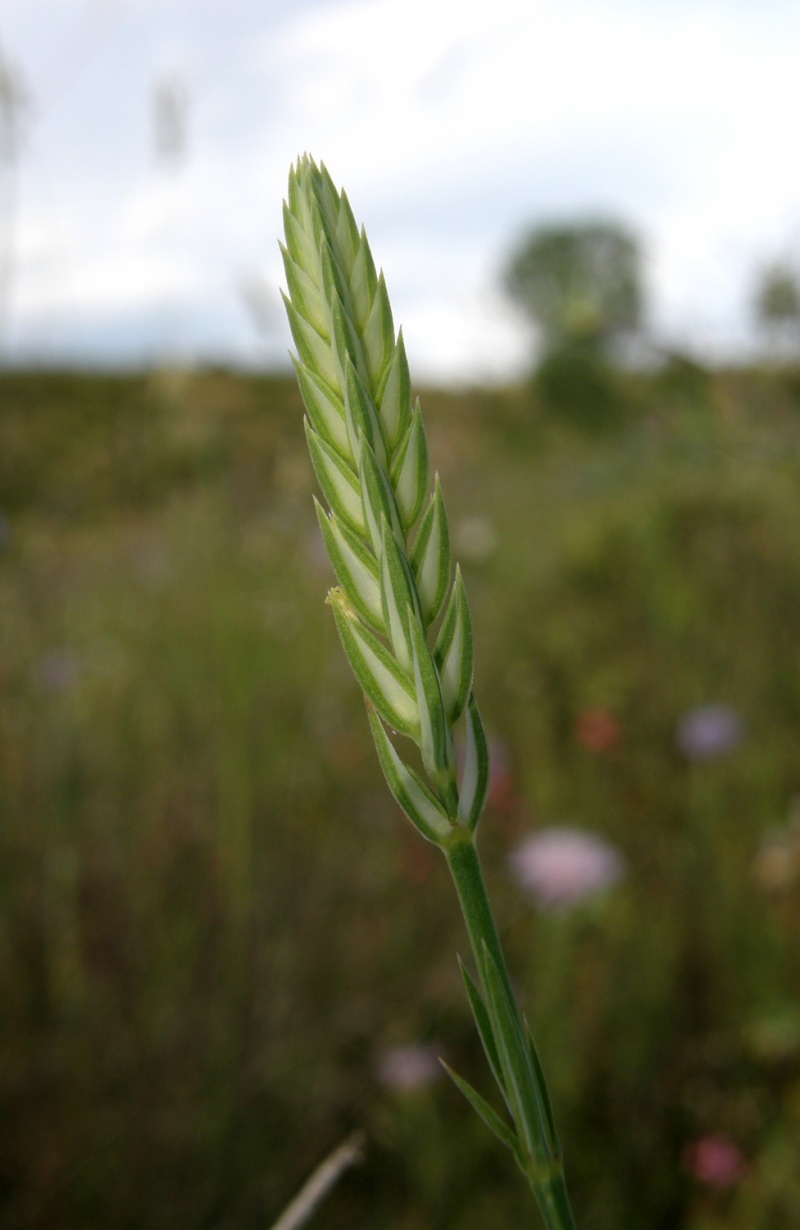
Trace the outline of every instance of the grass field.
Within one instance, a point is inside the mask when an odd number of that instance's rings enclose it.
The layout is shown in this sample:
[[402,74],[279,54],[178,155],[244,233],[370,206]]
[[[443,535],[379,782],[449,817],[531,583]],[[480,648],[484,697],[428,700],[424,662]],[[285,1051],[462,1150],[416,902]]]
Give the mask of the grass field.
[[[298,394],[290,379],[161,372],[134,377],[0,373],[0,1227],[4,1230],[266,1230],[314,1165],[354,1127],[367,1132],[366,1162],[346,1176],[312,1224],[336,1230],[502,1230],[536,1224],[524,1183],[429,1057],[436,1052],[490,1095],[455,958],[467,946],[445,868],[396,811],[378,771],[363,710],[323,599],[331,579],[316,527]],[[476,624],[477,693],[495,745],[496,776],[481,843],[511,965],[549,1073],[580,1230],[796,1230],[800,1220],[800,404],[797,375],[765,371],[702,373],[676,363],[659,375],[624,379],[625,412],[610,432],[571,431],[538,413],[525,390],[422,393],[433,466],[439,469]],[[508,857],[531,832],[556,826],[584,829],[611,844],[625,872],[610,890],[561,909],[546,909],[514,879]]]

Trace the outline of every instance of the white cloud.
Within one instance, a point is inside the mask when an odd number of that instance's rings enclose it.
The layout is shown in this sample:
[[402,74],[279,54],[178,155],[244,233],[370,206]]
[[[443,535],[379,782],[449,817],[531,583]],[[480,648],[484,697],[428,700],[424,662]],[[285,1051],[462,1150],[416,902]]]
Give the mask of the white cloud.
[[[365,222],[422,375],[471,376],[517,369],[526,342],[495,291],[495,271],[520,226],[540,218],[599,210],[618,213],[645,234],[655,319],[665,332],[737,340],[743,331],[747,281],[754,263],[797,236],[800,219],[800,175],[794,118],[800,111],[800,9],[794,4],[611,0],[482,0],[460,6],[457,22],[443,0],[232,1],[224,6],[202,0],[5,0],[5,48],[21,65],[35,95],[47,96],[42,66],[70,62],[63,48],[82,48],[71,82],[64,69],[57,106],[41,111],[21,160],[14,299],[17,334],[35,338],[42,319],[68,349],[74,306],[80,304],[84,345],[96,320],[98,338],[107,339],[109,317],[126,318],[125,337],[156,343],[165,296],[180,304],[198,345],[214,337],[217,351],[241,352],[246,317],[237,314],[238,280],[252,270],[275,284],[281,277],[276,244],[288,163],[305,148],[326,161]],[[169,177],[153,164],[151,99],[154,80],[175,69],[191,91],[186,163]]]

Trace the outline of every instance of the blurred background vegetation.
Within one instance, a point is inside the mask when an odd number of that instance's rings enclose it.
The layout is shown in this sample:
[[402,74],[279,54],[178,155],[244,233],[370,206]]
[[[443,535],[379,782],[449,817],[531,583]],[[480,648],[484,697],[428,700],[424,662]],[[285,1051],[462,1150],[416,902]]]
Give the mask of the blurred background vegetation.
[[[604,47],[594,46],[594,22],[553,4],[528,37],[508,10],[491,13],[491,38],[473,20],[453,25],[453,41],[397,4],[394,19],[296,44],[272,17],[307,5],[74,5],[23,50],[0,45],[0,1230],[267,1230],[317,1163],[353,1131],[364,1132],[365,1161],[343,1177],[311,1224],[331,1230],[509,1230],[535,1223],[527,1186],[439,1069],[438,1055],[491,1096],[456,961],[468,944],[444,865],[392,805],[374,755],[361,703],[323,598],[331,580],[310,499],[313,487],[295,382],[286,375],[194,368],[189,360],[247,326],[266,367],[286,348],[261,197],[299,135],[331,163],[353,169],[374,156],[363,138],[365,113],[399,161],[362,175],[410,304],[446,352],[449,320],[466,337],[449,297],[480,300],[474,350],[484,363],[493,289],[469,273],[472,250],[519,217],[530,197],[534,223],[511,247],[500,280],[530,331],[530,378],[512,387],[422,390],[432,463],[441,475],[477,632],[477,692],[493,740],[492,798],[482,827],[482,852],[519,994],[532,1021],[556,1107],[579,1230],[797,1230],[800,1225],[800,265],[734,209],[744,166],[753,215],[779,240],[792,215],[791,160],[769,116],[792,115],[786,71],[761,11],[751,57],[694,14],[670,42],[657,23],[647,49],[602,14]],[[758,343],[726,367],[692,349],[707,286],[681,295],[686,351],[653,338],[645,262],[672,251],[701,281],[755,253],[749,297]],[[20,355],[156,356],[139,374],[12,369]],[[651,250],[624,217],[582,212],[587,202],[646,201],[652,191],[668,224]],[[563,852],[578,830],[615,872],[603,892]],[[562,846],[562,863],[531,863],[534,834],[567,838]],[[708,219],[732,212],[708,260],[690,258],[709,239]],[[14,350],[16,317],[27,296],[29,350]],[[447,134],[435,170],[420,132]],[[682,205],[683,157],[703,169]],[[408,291],[427,263],[432,286],[419,299]],[[632,116],[641,136],[601,127]],[[707,96],[719,123],[701,122]]]
[[[532,1224],[524,1182],[429,1058],[439,1053],[482,1090],[490,1090],[454,959],[467,946],[444,866],[395,810],[376,766],[362,707],[323,602],[330,575],[316,530],[297,388],[285,378],[166,370],[135,376],[0,372],[0,1225],[6,1230],[268,1227],[315,1164],[353,1128],[367,1133],[366,1163],[347,1174],[314,1221],[333,1230],[481,1230]],[[638,371],[617,362],[603,329],[591,341],[558,333],[548,354],[564,378],[520,388],[422,393],[433,465],[440,470],[477,627],[477,692],[493,738],[496,772],[481,840],[503,933],[552,1086],[581,1230],[794,1230],[800,1222],[800,641],[800,372],[788,363],[712,371],[678,354]],[[512,876],[508,857],[533,831],[576,826],[610,843],[626,870],[612,889],[560,910],[544,909]],[[736,736],[692,743],[693,719],[721,705]]]

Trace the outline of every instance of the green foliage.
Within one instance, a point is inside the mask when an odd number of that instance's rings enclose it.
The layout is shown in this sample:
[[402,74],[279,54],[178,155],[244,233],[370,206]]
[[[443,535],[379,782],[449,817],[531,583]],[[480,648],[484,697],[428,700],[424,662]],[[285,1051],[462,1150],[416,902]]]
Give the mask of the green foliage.
[[504,276],[507,291],[540,330],[546,351],[582,346],[601,351],[619,334],[637,329],[641,322],[643,302],[638,245],[634,235],[617,222],[591,221],[586,223],[545,225],[536,228],[523,238],[509,260]]
[[581,345],[564,345],[552,350],[544,356],[533,378],[533,390],[536,406],[544,417],[585,431],[598,432],[617,430],[624,421],[628,410],[622,384],[612,366],[599,354]]
[[756,321],[785,358],[796,358],[800,341],[800,275],[786,262],[777,262],[763,270],[757,280],[753,305]]
[[767,327],[777,324],[796,323],[800,320],[800,287],[796,274],[786,265],[778,264],[770,267],[763,272],[760,278],[756,294],[755,306],[758,322]]
[[[397,1042],[432,1043],[469,1085],[485,1090],[485,1058],[452,956],[463,935],[444,869],[400,815],[385,788],[334,630],[319,610],[325,580],[295,380],[247,380],[213,372],[167,383],[150,378],[104,379],[0,375],[0,427],[18,465],[2,452],[0,603],[0,1221],[6,1230],[69,1230],[267,1225],[350,1126],[368,1130],[367,1162],[345,1178],[317,1219],[332,1230],[470,1230],[530,1224],[525,1191],[513,1165],[446,1081],[399,1090],[381,1079],[380,1057]],[[481,646],[476,671],[490,735],[506,745],[508,779],[493,782],[483,840],[502,933],[549,1077],[581,1230],[794,1230],[800,1221],[797,1156],[800,1127],[800,898],[790,810],[800,791],[800,664],[796,630],[800,588],[800,427],[779,386],[759,372],[707,374],[688,399],[677,385],[638,380],[643,414],[611,438],[533,432],[522,393],[424,394],[431,455],[441,460],[454,551],[461,557]],[[540,914],[507,875],[507,851],[533,827],[574,822],[611,839],[627,859],[627,876],[607,899],[566,914]],[[686,709],[711,699],[735,705],[748,732],[738,751],[711,764],[688,763],[675,747],[675,727]],[[730,1189],[705,1185],[686,1167],[687,1146],[713,1133],[731,1137],[746,1158],[746,1174]],[[619,741],[599,752],[578,739],[581,715],[601,708],[614,715]]]

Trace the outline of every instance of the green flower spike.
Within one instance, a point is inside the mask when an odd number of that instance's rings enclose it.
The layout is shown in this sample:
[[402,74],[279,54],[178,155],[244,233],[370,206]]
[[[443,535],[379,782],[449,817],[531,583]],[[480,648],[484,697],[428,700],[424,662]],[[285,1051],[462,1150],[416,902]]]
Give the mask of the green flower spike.
[[[472,689],[474,653],[472,624],[463,580],[451,557],[447,515],[437,476],[429,490],[428,450],[419,402],[413,403],[403,333],[396,335],[384,275],[377,272],[363,228],[359,230],[344,192],[338,191],[325,168],[304,155],[291,170],[284,212],[285,244],[282,248],[288,291],[284,298],[297,353],[294,362],[307,415],[305,424],[310,456],[327,508],[317,503],[318,522],[339,584],[328,597],[345,653],[364,695],[379,762],[393,797],[424,838],[441,848],[451,870],[474,953],[480,985],[463,969],[468,998],[486,1054],[511,1122],[503,1118],[463,1078],[451,1072],[455,1084],[502,1143],[509,1148],[532,1187],[548,1230],[574,1230],[549,1098],[539,1060],[512,991],[475,844],[476,831],[488,794],[489,760],[486,735]],[[467,755],[459,786],[453,730],[465,718]],[[416,744],[424,774],[407,763],[404,738]]]

